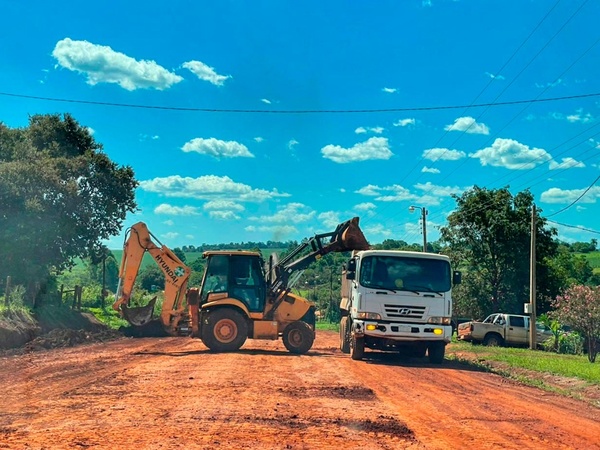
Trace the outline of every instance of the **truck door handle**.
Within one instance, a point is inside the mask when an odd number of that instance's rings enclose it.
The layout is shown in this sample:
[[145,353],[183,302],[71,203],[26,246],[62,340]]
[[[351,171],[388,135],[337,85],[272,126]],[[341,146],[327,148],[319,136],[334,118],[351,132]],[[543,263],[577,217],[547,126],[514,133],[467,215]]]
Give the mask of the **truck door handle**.
[[511,327],[508,329],[512,331],[514,329]]

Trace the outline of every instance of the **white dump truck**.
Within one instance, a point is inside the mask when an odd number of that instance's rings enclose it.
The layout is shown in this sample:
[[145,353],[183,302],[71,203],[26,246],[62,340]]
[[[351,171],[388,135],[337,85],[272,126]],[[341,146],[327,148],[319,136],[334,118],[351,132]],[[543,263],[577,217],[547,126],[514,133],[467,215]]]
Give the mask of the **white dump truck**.
[[440,364],[444,361],[445,347],[452,338],[452,302],[451,291],[454,284],[460,283],[461,275],[459,271],[452,271],[449,258],[440,254],[385,250],[366,250],[353,253],[352,257],[345,265],[342,278],[340,337],[340,349],[345,353],[349,353],[354,360],[362,360],[365,348],[377,350],[401,352],[411,357],[424,357],[427,352],[431,364]]

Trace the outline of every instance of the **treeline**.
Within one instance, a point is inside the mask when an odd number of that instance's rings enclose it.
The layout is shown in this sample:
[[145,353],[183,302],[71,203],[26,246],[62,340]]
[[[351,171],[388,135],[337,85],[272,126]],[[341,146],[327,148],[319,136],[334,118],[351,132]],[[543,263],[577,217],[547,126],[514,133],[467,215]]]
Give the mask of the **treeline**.
[[276,249],[287,248],[293,245],[297,245],[297,241],[270,241],[264,242],[260,241],[256,242],[252,241],[238,243],[234,242],[213,244],[208,244],[204,243],[198,246],[192,245],[185,245],[180,248],[184,252],[201,252],[213,250],[230,250],[235,249],[244,250],[267,249]]

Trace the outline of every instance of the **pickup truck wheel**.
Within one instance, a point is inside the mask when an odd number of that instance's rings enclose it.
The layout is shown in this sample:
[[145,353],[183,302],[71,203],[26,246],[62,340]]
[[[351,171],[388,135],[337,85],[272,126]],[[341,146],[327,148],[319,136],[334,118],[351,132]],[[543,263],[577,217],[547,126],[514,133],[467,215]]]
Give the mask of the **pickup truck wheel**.
[[431,342],[428,347],[428,352],[429,362],[433,364],[440,364],[444,361],[445,351],[445,343],[441,341],[437,341],[435,342]]
[[348,321],[348,317],[341,317],[340,324],[340,350],[346,354],[350,353],[350,341]]
[[309,325],[302,321],[296,321],[288,325],[283,332],[283,342],[287,350],[292,353],[301,354],[307,353],[313,345],[315,334],[313,330]]
[[503,344],[503,340],[499,335],[495,334],[489,334],[485,336],[483,343],[487,346],[502,346]]
[[248,334],[248,323],[241,313],[232,309],[218,309],[208,313],[202,327],[202,341],[210,350],[218,352],[225,352],[236,351],[243,345],[247,338]]
[[351,340],[350,351],[351,359],[356,360],[362,360],[364,353],[364,337],[356,338],[358,337],[353,336]]

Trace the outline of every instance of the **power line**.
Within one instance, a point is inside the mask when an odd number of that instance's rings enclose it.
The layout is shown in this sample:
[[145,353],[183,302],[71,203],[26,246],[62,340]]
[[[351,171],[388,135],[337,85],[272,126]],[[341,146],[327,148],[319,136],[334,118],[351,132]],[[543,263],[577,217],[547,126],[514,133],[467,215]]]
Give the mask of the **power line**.
[[10,97],[46,101],[116,107],[146,109],[174,111],[200,112],[211,113],[231,113],[254,114],[340,114],[373,113],[404,112],[445,110],[465,108],[471,108],[505,106],[521,104],[551,102],[596,97],[600,97],[600,92],[558,97],[553,97],[541,99],[537,98],[531,99],[463,105],[443,105],[424,107],[411,107],[371,109],[346,109],[298,110],[269,110],[247,109],[207,108],[184,107],[151,105],[106,102],[72,99],[26,95],[6,92],[0,92],[0,95]]
[[564,208],[545,217],[551,217],[558,214],[563,212],[571,207],[579,201],[594,185],[600,178],[600,174],[584,191],[581,195],[570,204]]
[[553,223],[558,225],[566,227],[580,230],[592,233],[599,234],[600,234],[600,231],[598,231],[582,227],[578,226],[571,225],[558,222],[550,220],[547,220],[547,222]]

